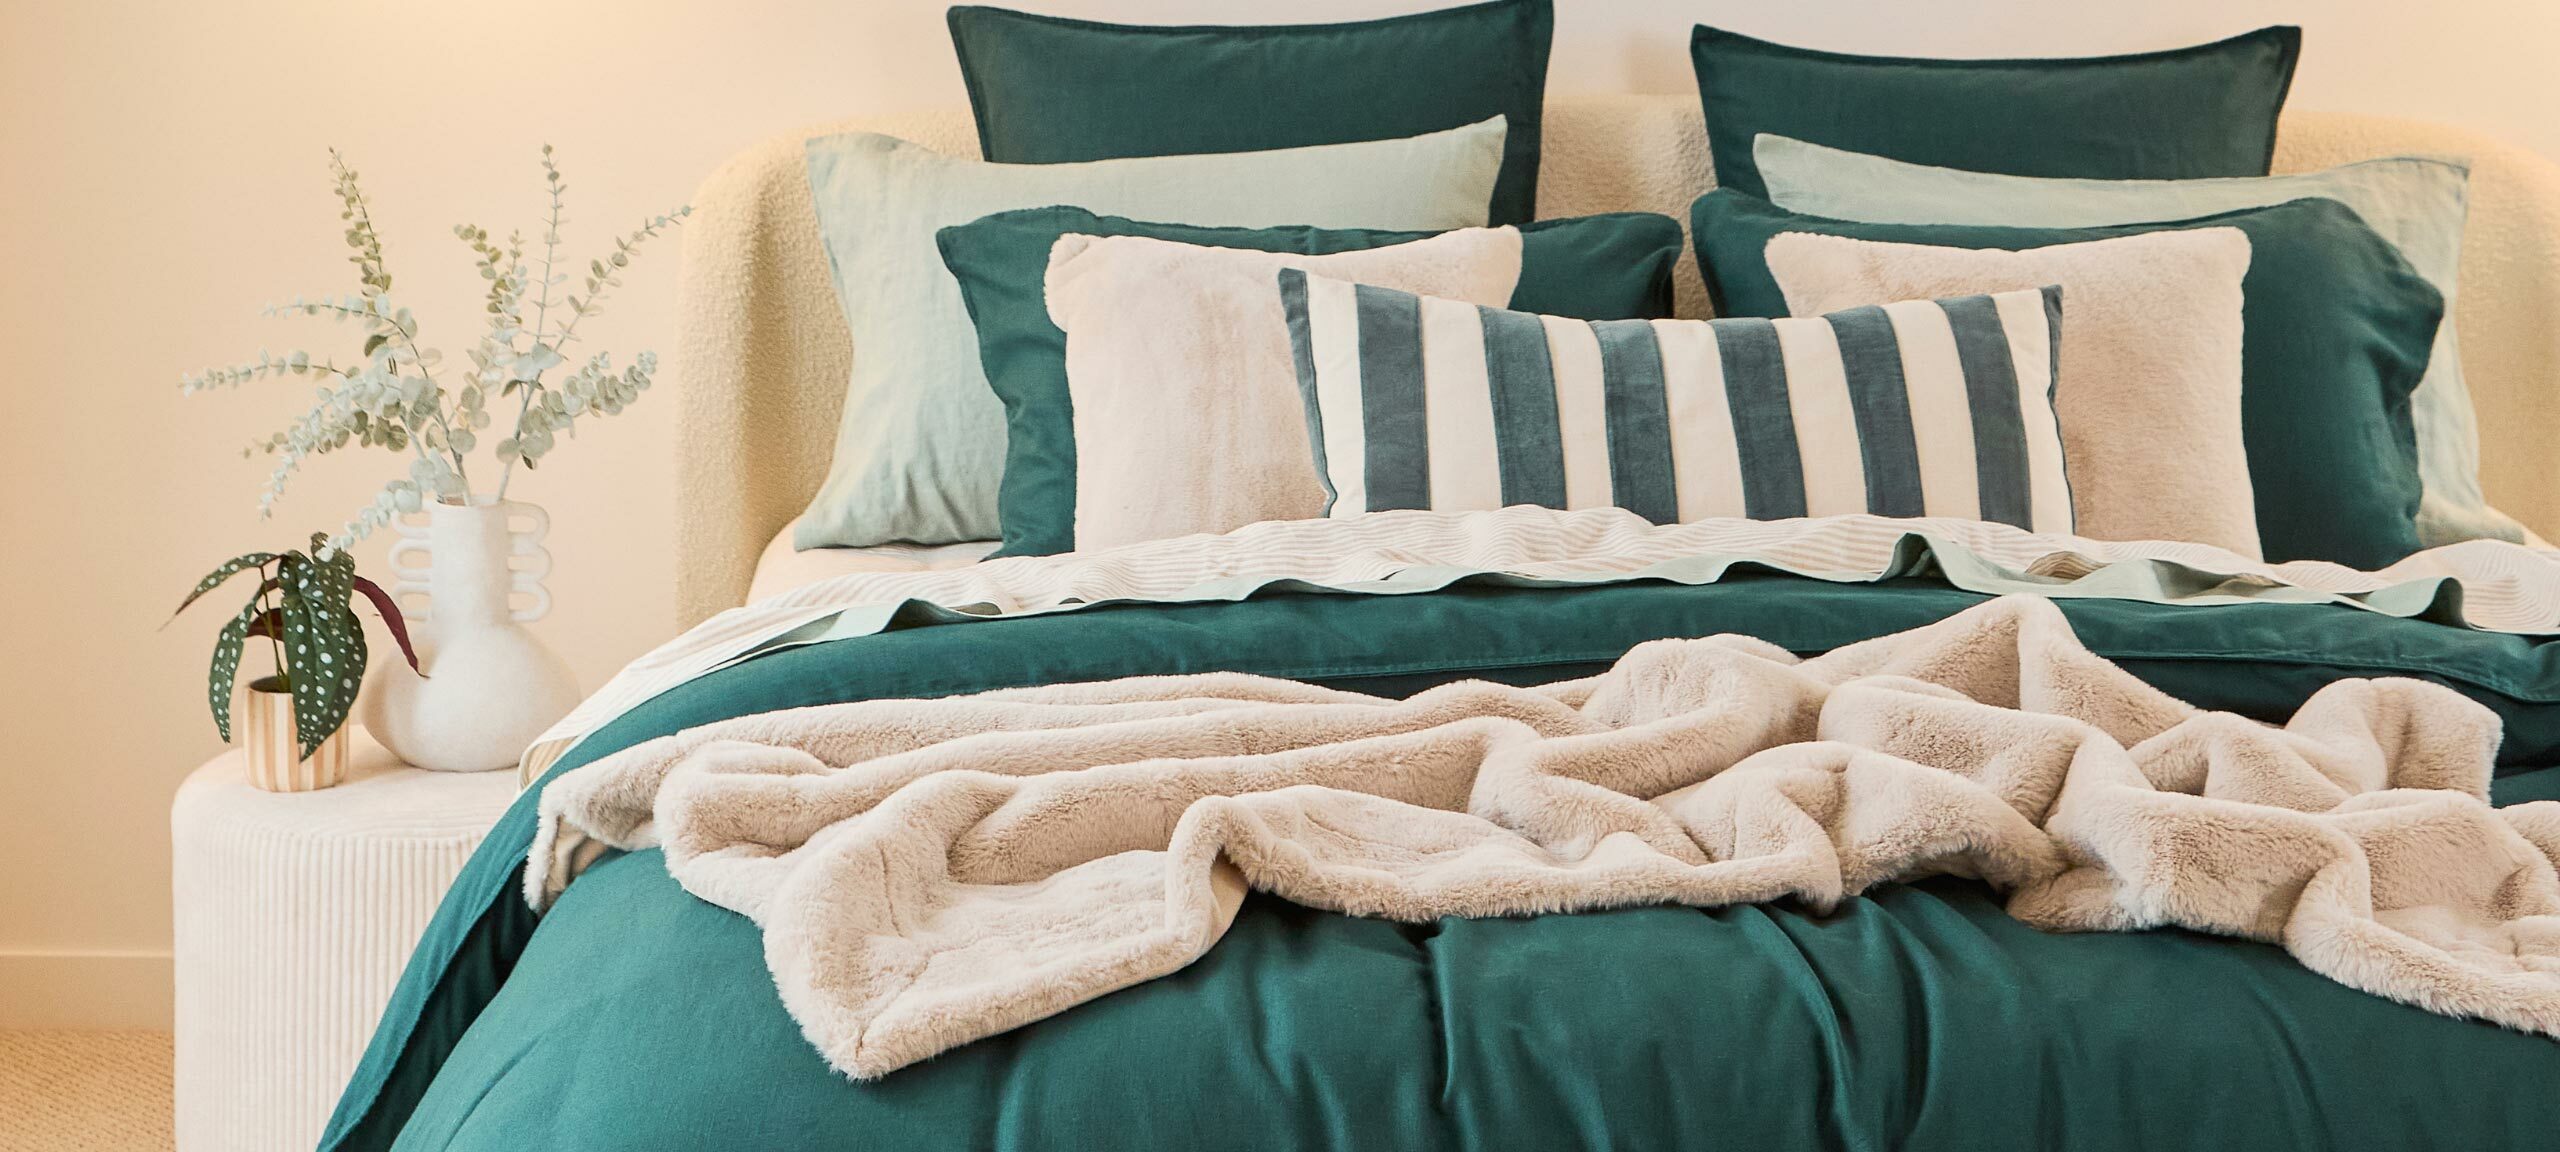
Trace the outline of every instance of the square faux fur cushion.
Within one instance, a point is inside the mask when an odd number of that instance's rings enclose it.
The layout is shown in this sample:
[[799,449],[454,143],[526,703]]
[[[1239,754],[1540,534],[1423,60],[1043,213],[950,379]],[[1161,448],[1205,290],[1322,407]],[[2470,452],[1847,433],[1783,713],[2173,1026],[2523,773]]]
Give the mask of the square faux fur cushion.
[[2145,234],[2016,251],[1958,249],[1799,233],[1780,234],[1768,242],[1764,256],[1793,316],[1819,315],[1865,305],[2059,285],[2067,314],[2055,400],[2078,535],[2111,540],[2179,540],[2215,545],[2251,558],[2261,555],[2252,483],[2242,433],[2243,280],[2251,261],[2251,243],[2240,230],[2225,227]]
[[1065,235],[1054,245],[1044,287],[1051,318],[1066,335],[1066,364],[1077,455],[1074,546],[1079,551],[1194,533],[1223,533],[1257,521],[1314,518],[1324,515],[1325,493],[1316,471],[1275,275],[1283,267],[1310,270],[1382,286],[1499,307],[1510,299],[1521,274],[1521,237],[1517,229],[1464,229],[1388,247],[1313,256],[1197,246],[1137,236]]

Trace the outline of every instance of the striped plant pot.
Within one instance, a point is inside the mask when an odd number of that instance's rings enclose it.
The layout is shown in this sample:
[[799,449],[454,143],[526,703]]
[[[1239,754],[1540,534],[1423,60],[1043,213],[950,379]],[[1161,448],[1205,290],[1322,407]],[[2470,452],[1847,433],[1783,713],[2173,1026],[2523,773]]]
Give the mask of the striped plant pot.
[[349,752],[348,730],[342,725],[307,758],[299,756],[292,699],[276,677],[266,677],[253,682],[247,695],[243,730],[250,780],[258,788],[275,792],[302,792],[335,786],[344,778]]

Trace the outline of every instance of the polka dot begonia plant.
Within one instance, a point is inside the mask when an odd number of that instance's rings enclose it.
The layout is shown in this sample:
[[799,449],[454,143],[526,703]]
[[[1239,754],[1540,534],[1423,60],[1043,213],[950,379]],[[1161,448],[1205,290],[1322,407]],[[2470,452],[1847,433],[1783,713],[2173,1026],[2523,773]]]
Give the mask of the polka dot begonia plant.
[[327,533],[314,533],[310,551],[252,552],[229,560],[204,577],[180,605],[179,612],[238,574],[255,571],[262,577],[249,603],[230,619],[217,638],[209,672],[208,699],[217,727],[226,742],[231,738],[230,711],[239,664],[253,637],[267,639],[278,676],[293,697],[297,742],[306,757],[346,722],[369,658],[362,623],[353,608],[353,597],[360,593],[376,608],[413,670],[419,664],[397,603],[382,587],[356,573],[351,555],[328,547]]

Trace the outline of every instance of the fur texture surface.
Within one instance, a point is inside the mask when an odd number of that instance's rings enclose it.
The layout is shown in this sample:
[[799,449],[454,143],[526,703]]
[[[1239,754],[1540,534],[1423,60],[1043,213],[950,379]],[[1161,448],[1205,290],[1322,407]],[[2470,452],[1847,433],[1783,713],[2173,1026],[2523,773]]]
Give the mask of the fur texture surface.
[[1794,316],[1817,316],[1867,305],[2062,286],[2061,364],[2053,402],[2070,474],[2075,533],[2106,540],[2183,540],[2210,544],[2253,559],[2261,556],[2253,489],[2242,437],[2243,280],[2252,259],[2249,239],[2235,227],[2137,235],[2018,251],[1968,250],[1797,233],[1780,234],[1768,243],[1765,256]]
[[659,846],[683,887],[760,924],[775,985],[809,1040],[843,1074],[866,1079],[1186,966],[1217,942],[1249,887],[1322,909],[1405,920],[1529,914],[1668,902],[1704,906],[1794,898],[1821,909],[1877,884],[1945,872],[1975,876],[2011,894],[2011,914],[2048,930],[2129,930],[2168,925],[2277,943],[2333,980],[2437,1011],[2560,1036],[2560,802],[2492,809],[2484,800],[2499,729],[2494,714],[2444,688],[2411,680],[2345,680],[2320,690],[2281,728],[2188,707],[2087,651],[2049,600],[2010,596],[1927,627],[1805,659],[1736,635],[1643,644],[1600,677],[1533,688],[1459,682],[1396,701],[1229,673],[1030,688],[941,700],[869,702],[760,714],[644,743],[558,778],[543,795],[526,896],[545,907],[602,847]]
[[1521,233],[1508,227],[1464,229],[1402,244],[1315,256],[1195,246],[1146,237],[1062,236],[1053,248],[1044,284],[1049,313],[1066,337],[1066,365],[1076,446],[1075,549],[1088,550],[1197,533],[1223,533],[1263,520],[1315,519],[1324,513],[1325,494],[1316,472],[1275,275],[1289,267],[1369,284],[1500,308],[1509,301],[1521,274]]

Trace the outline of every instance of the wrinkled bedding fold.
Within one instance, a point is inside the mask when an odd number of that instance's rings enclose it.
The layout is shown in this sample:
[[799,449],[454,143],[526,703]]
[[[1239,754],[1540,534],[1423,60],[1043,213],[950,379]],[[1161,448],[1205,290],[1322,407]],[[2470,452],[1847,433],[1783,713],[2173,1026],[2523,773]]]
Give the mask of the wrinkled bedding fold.
[[2498,541],[2472,541],[2421,552],[2376,573],[2315,561],[2265,565],[2210,546],[2175,542],[2110,542],[2028,532],[1995,522],[1854,515],[1775,521],[1722,519],[1659,526],[1618,508],[1556,511],[1518,505],[1485,512],[1392,511],[1345,520],[1269,521],[1222,535],[1178,537],[1083,553],[1005,558],[939,571],[871,572],[818,581],[717,616],[626,666],[526,751],[520,777],[529,784],[583,739],[644,702],[723,666],[780,648],[877,634],[905,618],[955,623],[1074,612],[1127,603],[1170,604],[1244,600],[1271,590],[1409,596],[1467,584],[1556,587],[1655,581],[1697,585],[1722,581],[1739,568],[1772,569],[1836,583],[1869,583],[1922,575],[1977,593],[2120,599],[2189,606],[2261,603],[2327,603],[2475,628],[2538,635],[2560,631],[2560,556]]
[[2331,980],[2437,1011],[2560,1035],[2560,803],[2487,806],[2497,718],[2451,690],[2409,679],[2342,680],[2318,691],[2281,728],[2186,706],[2086,650],[2052,602],[2017,596],[1806,660],[1738,635],[1644,643],[1598,677],[1529,689],[1462,681],[1397,701],[1241,674],[1158,677],[759,713],[645,742],[557,777],[546,790],[525,881],[528,899],[546,906],[602,848],[658,847],[686,890],[756,921],[782,1002],[833,1068],[863,1080],[1186,966],[1218,942],[1248,887],[1319,908],[1406,921],[1669,903],[1710,906],[1791,898],[1821,909],[1883,882],[1954,872],[1992,882],[2022,922],[2066,932],[2174,926],[2277,943]]

